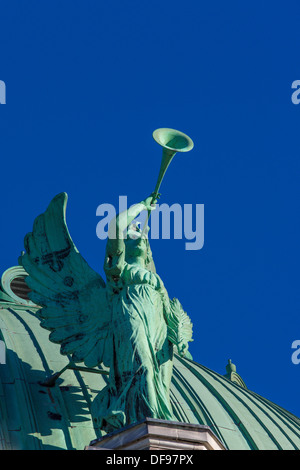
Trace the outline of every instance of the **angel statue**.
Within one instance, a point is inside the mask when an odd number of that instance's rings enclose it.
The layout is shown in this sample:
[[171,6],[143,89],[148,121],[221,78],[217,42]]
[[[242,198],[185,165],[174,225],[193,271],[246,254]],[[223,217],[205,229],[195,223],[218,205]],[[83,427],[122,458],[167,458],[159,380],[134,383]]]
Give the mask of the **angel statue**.
[[111,223],[109,228],[104,265],[106,281],[87,264],[72,241],[66,223],[67,193],[60,193],[52,200],[46,211],[35,219],[32,232],[26,235],[24,243],[26,251],[21,258],[21,263],[28,274],[26,281],[31,291],[28,297],[41,308],[37,313],[43,327],[51,331],[49,338],[52,342],[61,344],[61,354],[71,356],[73,363],[83,363],[91,369],[103,365],[109,369],[108,383],[98,394],[92,403],[91,412],[95,425],[105,432],[110,432],[148,417],[169,420],[174,420],[169,394],[172,372],[174,347],[179,355],[189,357],[188,342],[192,341],[192,323],[177,299],[170,300],[161,278],[156,274],[147,233],[141,230],[134,220],[144,210],[152,211],[158,201],[151,196],[118,215]]

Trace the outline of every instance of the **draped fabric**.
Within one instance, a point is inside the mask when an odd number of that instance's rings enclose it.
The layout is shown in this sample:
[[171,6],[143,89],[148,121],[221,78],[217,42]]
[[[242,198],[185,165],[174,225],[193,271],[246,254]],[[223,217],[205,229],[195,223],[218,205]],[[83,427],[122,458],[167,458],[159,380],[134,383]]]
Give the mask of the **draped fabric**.
[[111,351],[112,352],[109,383],[99,394],[94,401],[92,412],[98,425],[107,432],[141,420],[148,416],[160,419],[174,419],[168,393],[172,374],[173,346],[167,338],[167,326],[164,316],[164,300],[166,296],[166,292],[158,275],[137,266],[124,263],[124,268],[120,276],[119,287],[116,291],[113,281],[108,279],[108,285],[113,291],[111,297],[112,319]]

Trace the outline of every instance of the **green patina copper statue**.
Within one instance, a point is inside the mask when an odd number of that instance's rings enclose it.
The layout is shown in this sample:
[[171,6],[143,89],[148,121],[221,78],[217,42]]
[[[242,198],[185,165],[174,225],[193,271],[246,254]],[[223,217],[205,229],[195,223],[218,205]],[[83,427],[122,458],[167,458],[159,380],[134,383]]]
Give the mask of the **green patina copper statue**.
[[119,215],[110,223],[104,266],[106,281],[88,265],[76,248],[69,234],[65,218],[67,195],[63,192],[54,198],[45,212],[36,218],[32,233],[28,233],[25,238],[26,253],[21,258],[23,266],[29,275],[26,281],[31,290],[29,295],[31,300],[42,307],[38,312],[43,327],[51,331],[49,340],[61,344],[61,353],[71,355],[74,363],[84,362],[87,367],[93,368],[102,364],[109,368],[108,385],[98,394],[92,404],[91,412],[96,425],[107,433],[148,417],[174,420],[169,397],[173,360],[173,347],[182,356],[188,355],[188,342],[192,340],[192,323],[177,299],[170,300],[162,281],[155,271],[149,241],[145,230],[141,231],[133,221],[144,210],[148,210],[148,216],[155,207],[159,186],[168,165],[176,151],[186,151],[187,145],[183,145],[183,134],[170,130],[161,133],[165,140],[159,142],[165,149],[158,183],[153,194],[145,200]]

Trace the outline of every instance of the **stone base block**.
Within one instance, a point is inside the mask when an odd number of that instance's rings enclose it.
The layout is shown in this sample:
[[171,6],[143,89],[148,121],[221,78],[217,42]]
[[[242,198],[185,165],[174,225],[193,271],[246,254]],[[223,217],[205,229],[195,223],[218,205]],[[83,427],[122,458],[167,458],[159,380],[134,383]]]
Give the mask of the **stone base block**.
[[205,450],[225,450],[223,445],[214,434],[209,427],[204,425],[192,424],[147,418],[142,422],[132,425],[114,433],[109,434],[98,440],[92,441],[89,446],[85,446],[85,450],[153,450],[157,451],[162,450],[177,451],[182,450],[186,451]]

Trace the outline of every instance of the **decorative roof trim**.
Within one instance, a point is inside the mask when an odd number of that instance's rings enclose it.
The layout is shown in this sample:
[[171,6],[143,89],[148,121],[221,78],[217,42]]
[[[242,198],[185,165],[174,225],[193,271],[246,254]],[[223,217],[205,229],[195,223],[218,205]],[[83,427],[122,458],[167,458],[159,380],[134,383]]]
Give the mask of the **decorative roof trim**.
[[247,387],[245,383],[241,377],[236,371],[236,366],[231,361],[231,359],[229,359],[226,368],[227,373],[223,376],[225,377],[232,382],[235,383],[244,388],[247,389]]
[[[11,284],[15,279],[19,278],[23,278],[28,275],[24,268],[20,266],[15,266],[8,269],[2,274],[1,281],[1,286],[3,293],[9,296],[10,300],[22,305],[30,307],[39,307],[28,299],[28,300],[17,295],[11,288]],[[3,300],[6,300],[5,296],[3,296]]]

